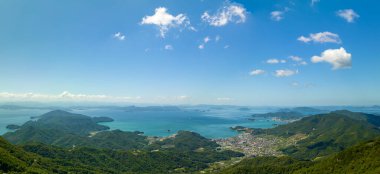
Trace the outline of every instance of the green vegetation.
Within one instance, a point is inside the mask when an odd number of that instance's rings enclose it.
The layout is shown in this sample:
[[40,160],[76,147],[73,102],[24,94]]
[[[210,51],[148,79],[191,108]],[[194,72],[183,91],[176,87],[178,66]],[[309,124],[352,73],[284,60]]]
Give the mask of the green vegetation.
[[269,129],[254,129],[254,134],[266,134],[287,137],[298,134],[306,134],[307,136],[305,139],[298,141],[296,145],[291,146],[281,149],[284,153],[299,159],[313,159],[317,157],[321,157],[341,151],[346,148],[360,142],[366,141],[374,138],[380,135],[380,129],[373,123],[377,123],[380,119],[380,117],[368,114],[355,113],[347,111],[338,111],[327,114],[323,114],[306,117],[296,122],[285,125],[281,125],[275,128]]
[[[140,132],[127,132],[118,130],[108,131],[108,127],[96,123],[111,120],[106,117],[100,117],[94,118],[78,114],[73,114],[62,111],[53,111],[38,117],[38,121],[29,121],[14,132],[5,134],[4,137],[16,145],[12,145],[0,137],[0,172],[7,173],[195,173],[199,171],[229,173],[285,173],[380,173],[380,117],[371,114],[355,113],[347,111],[337,111],[327,114],[314,115],[289,124],[270,129],[250,129],[253,133],[246,132],[234,138],[214,141],[203,137],[196,132],[180,131],[172,136],[163,138],[155,137],[146,137]],[[232,150],[237,149],[248,155],[257,157],[241,160],[243,154]]]
[[166,138],[161,141],[157,141],[150,145],[149,149],[157,149],[174,148],[182,150],[186,150],[193,151],[200,148],[214,149],[220,146],[215,142],[203,137],[199,134],[194,132],[184,131],[179,131],[175,136],[170,138]]
[[[189,173],[204,169],[208,167],[210,163],[223,160],[228,160],[232,157],[242,157],[241,153],[230,151],[217,151],[211,148],[218,145],[213,142],[190,132],[182,132],[176,136],[163,141],[167,143],[173,143],[174,147],[170,148],[159,147],[159,149],[151,150],[142,149],[140,150],[124,150],[100,149],[84,147],[63,148],[37,143],[32,143],[22,146],[23,149],[10,144],[1,139],[0,148],[0,172],[19,172],[40,171],[36,173],[43,173],[48,171],[56,173],[65,173],[69,172],[78,173],[168,173]],[[195,143],[195,146],[189,145],[198,140],[202,140],[202,143]]]
[[261,157],[246,159],[237,164],[223,170],[219,173],[226,174],[259,174],[263,173],[280,174],[288,174],[292,173],[297,174],[307,173],[309,174],[332,173],[342,174],[347,173],[375,174],[380,172],[380,139],[373,140],[354,146],[334,155],[314,161],[303,161],[288,157]]
[[[175,136],[164,138],[156,138],[150,141],[146,136],[141,135],[142,132],[126,132],[118,130],[108,131],[106,127],[96,124],[97,122],[107,120],[106,118],[96,119],[82,115],[69,113],[62,111],[53,111],[38,117],[38,121],[30,121],[21,126],[17,131],[11,133],[7,133],[4,137],[16,144],[21,145],[22,149],[6,142],[2,139],[2,144],[6,145],[4,152],[0,160],[0,171],[5,172],[28,172],[34,170],[41,170],[36,173],[43,173],[47,171],[55,173],[147,173],[189,173],[198,171],[207,168],[209,164],[215,162],[243,156],[242,153],[234,152],[229,150],[217,151],[219,145],[209,139],[203,137],[197,133],[185,131],[179,131]],[[13,157],[5,152],[13,152],[17,149],[20,158]],[[35,164],[39,164],[36,168]]]

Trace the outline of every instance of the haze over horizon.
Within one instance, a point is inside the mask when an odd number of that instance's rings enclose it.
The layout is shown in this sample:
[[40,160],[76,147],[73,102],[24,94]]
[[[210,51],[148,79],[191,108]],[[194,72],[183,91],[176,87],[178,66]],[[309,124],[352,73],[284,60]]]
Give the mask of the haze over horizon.
[[84,1],[15,0],[17,1],[0,1],[0,102],[18,102],[22,101],[45,102],[86,102],[176,104],[219,104],[256,106],[363,105],[380,105],[380,95],[378,88],[380,81],[380,48],[380,19],[377,10],[380,2],[347,0],[343,2],[338,0],[284,1],[255,0],[249,1],[217,1],[197,0],[184,3],[163,0],[127,1],[94,1],[90,4]]

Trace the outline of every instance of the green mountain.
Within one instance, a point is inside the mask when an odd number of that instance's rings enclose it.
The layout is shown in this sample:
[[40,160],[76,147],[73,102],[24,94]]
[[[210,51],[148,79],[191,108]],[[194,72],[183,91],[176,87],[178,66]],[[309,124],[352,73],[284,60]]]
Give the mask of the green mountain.
[[314,161],[303,161],[288,157],[257,157],[243,160],[237,164],[223,170],[219,173],[226,174],[259,174],[263,173],[278,174],[305,174],[303,173],[312,174],[328,173],[341,174],[351,173],[370,174],[375,174],[380,173],[380,139],[379,139],[369,141],[349,148],[334,155]]
[[[0,171],[9,173],[16,172],[28,172],[31,170],[41,170],[37,173],[51,172],[56,173],[166,173],[191,173],[208,167],[210,163],[243,156],[243,154],[227,150],[220,151],[216,149],[220,146],[213,141],[193,132],[183,131],[179,131],[176,135],[165,138],[151,138],[141,135],[141,132],[127,132],[118,130],[108,131],[107,128],[97,124],[99,118],[95,119],[87,116],[60,111],[53,111],[39,117],[38,121],[31,121],[26,123],[14,132],[5,134],[4,137],[16,144],[22,145],[18,147],[10,144],[2,139],[2,143],[6,149],[0,160]],[[20,153],[16,158],[6,152],[13,152],[16,151]],[[100,121],[107,120],[106,118],[100,118]]]
[[380,135],[380,130],[377,124],[380,121],[380,117],[374,115],[344,111],[339,111],[326,114],[321,114],[303,118],[301,120],[274,128],[270,129],[254,129],[254,134],[267,134],[285,137],[289,137],[298,134],[305,134],[306,138],[289,147],[282,149],[282,151],[291,156],[300,159],[313,159],[317,157],[322,157],[342,150],[357,143],[372,139]]
[[184,131],[180,131],[173,137],[167,138],[161,141],[157,141],[150,145],[149,148],[152,149],[173,148],[175,148],[183,150],[189,150],[191,151],[196,150],[200,148],[214,149],[218,147],[219,147],[219,145],[213,141],[201,136],[200,134],[194,132]]
[[[243,154],[231,151],[220,151],[210,148],[215,146],[214,142],[199,136],[200,135],[184,131],[169,140],[163,140],[175,144],[170,148],[158,147],[158,149],[152,150],[143,149],[137,150],[115,150],[106,148],[102,149],[95,148],[81,147],[64,148],[38,143],[30,143],[22,146],[22,148],[13,145],[0,138],[0,171],[10,173],[34,172],[37,173],[101,173],[192,173],[207,168],[210,163],[224,160],[228,160],[232,157],[241,157]],[[198,145],[190,147],[186,145],[193,143]],[[200,139],[202,139],[201,143],[193,142]]]

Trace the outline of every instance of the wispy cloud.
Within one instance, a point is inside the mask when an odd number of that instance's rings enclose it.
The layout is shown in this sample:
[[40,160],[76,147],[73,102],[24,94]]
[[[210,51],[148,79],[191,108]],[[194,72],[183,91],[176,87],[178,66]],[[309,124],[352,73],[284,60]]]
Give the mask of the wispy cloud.
[[345,10],[341,10],[337,11],[337,15],[342,18],[346,20],[349,23],[353,23],[356,19],[360,17],[353,9],[343,9]]
[[211,41],[211,38],[208,36],[206,36],[203,40],[203,42],[197,47],[200,49],[204,49],[206,44]]
[[292,76],[296,74],[298,74],[298,70],[293,71],[295,70],[282,69],[280,70],[276,70],[275,72],[275,76],[278,77],[287,77]]
[[265,71],[261,69],[256,69],[252,70],[249,74],[251,76],[255,76],[260,75],[265,73]]
[[291,9],[287,7],[286,6],[283,10],[279,10],[273,11],[270,13],[270,18],[274,21],[280,21],[284,19],[285,12],[286,13]]
[[234,5],[228,2],[214,14],[210,15],[206,10],[201,17],[202,20],[212,26],[219,27],[224,26],[231,22],[234,23],[244,23],[246,20],[247,12],[245,8],[242,5],[234,3]]
[[341,43],[341,39],[340,39],[339,35],[331,32],[325,31],[327,32],[311,33],[308,37],[302,36],[301,36],[296,40],[307,43],[311,42],[320,43]]
[[173,46],[168,44],[169,45],[165,45],[164,48],[166,50],[173,50],[174,49]]
[[124,34],[120,32],[118,32],[114,34],[113,37],[114,38],[121,41],[125,40],[125,38],[126,38]]
[[266,62],[266,63],[271,64],[286,63],[286,60],[280,59],[268,59]]
[[271,15],[271,19],[275,21],[281,21],[284,17],[283,16],[285,12],[283,11],[273,11],[269,14]]
[[301,57],[297,56],[289,56],[289,57],[292,61],[296,63],[297,64],[293,64],[296,66],[297,65],[307,65],[307,62],[302,59]]

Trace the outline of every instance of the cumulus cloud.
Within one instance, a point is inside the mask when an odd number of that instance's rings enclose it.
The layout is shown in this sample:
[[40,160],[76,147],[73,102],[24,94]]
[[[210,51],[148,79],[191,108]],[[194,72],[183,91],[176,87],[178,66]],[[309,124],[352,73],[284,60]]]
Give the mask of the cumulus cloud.
[[271,15],[271,19],[275,21],[281,21],[284,17],[283,16],[285,12],[283,11],[273,11],[269,14]]
[[261,69],[256,69],[252,70],[249,74],[251,75],[249,76],[255,76],[260,75],[265,73],[265,71]]
[[174,49],[173,46],[168,44],[169,45],[165,45],[164,48],[166,50],[173,50]]
[[332,65],[333,66],[332,68],[333,70],[345,68],[351,68],[352,64],[351,58],[351,54],[346,52],[346,50],[342,47],[338,49],[328,49],[321,53],[321,56],[314,56],[310,59],[313,63],[326,62]]
[[236,4],[226,3],[223,7],[218,10],[216,14],[210,15],[206,10],[201,17],[202,20],[212,26],[219,27],[224,26],[231,22],[234,23],[244,23],[246,20],[247,12],[245,8],[241,5],[240,4]]
[[286,60],[274,59],[268,59],[266,62],[266,63],[271,64],[285,63],[286,63]]
[[337,11],[337,15],[342,18],[346,20],[347,22],[352,23],[356,20],[355,19],[359,18],[360,16],[352,9],[343,9],[345,10],[341,10]]
[[295,71],[286,69],[282,69],[280,70],[276,70],[275,72],[275,76],[278,77],[286,77],[291,76],[297,74],[298,74],[298,70]]
[[0,100],[9,101],[84,101],[109,102],[135,102],[141,99],[141,97],[121,97],[102,95],[98,95],[78,94],[74,94],[67,91],[54,95],[49,94],[29,93],[18,93],[0,92]]
[[175,16],[172,16],[174,15],[168,13],[166,8],[164,7],[160,7],[155,9],[155,11],[154,15],[150,16],[146,16],[142,18],[141,24],[144,25],[154,25],[158,27],[160,32],[160,37],[164,38],[166,33],[168,32],[170,28],[183,27],[189,27],[189,29],[194,30],[195,30],[194,27],[190,26],[190,21],[187,16],[183,14],[179,14]]
[[113,37],[114,38],[121,41],[125,40],[125,35],[123,33],[119,32],[118,32],[114,34]]
[[298,39],[299,41],[307,43],[311,42],[320,43],[341,43],[341,40],[338,34],[333,33],[326,31],[327,32],[311,33],[308,37],[302,36],[301,35]]

